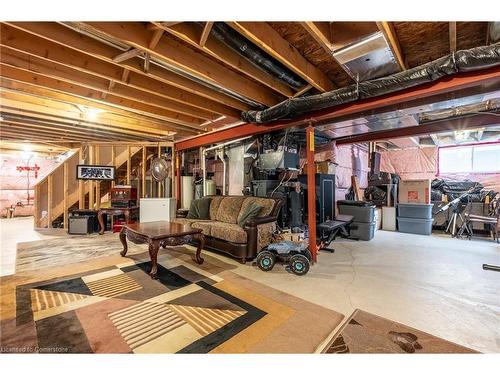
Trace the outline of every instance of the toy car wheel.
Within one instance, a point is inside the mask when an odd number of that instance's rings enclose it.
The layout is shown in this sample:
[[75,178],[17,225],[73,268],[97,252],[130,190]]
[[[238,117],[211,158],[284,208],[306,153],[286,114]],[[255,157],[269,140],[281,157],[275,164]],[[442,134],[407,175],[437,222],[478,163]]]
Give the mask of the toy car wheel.
[[260,252],[257,256],[256,261],[259,268],[264,271],[271,271],[275,264],[275,254],[269,251],[265,250]]
[[306,256],[305,256],[301,254],[297,254],[297,255],[292,256],[289,263],[291,272],[295,274],[300,276],[305,275],[308,271],[310,267],[310,263]]
[[307,249],[304,253],[304,254],[309,261],[310,262],[312,262],[312,255],[309,249]]

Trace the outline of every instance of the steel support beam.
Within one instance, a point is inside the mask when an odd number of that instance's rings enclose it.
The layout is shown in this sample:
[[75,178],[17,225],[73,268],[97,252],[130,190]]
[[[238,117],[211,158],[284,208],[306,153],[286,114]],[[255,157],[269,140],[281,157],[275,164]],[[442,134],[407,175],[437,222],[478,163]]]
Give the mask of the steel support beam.
[[176,149],[180,151],[205,145],[226,141],[240,137],[256,135],[294,126],[307,126],[310,121],[321,122],[332,121],[341,118],[351,117],[369,111],[375,111],[380,112],[398,109],[402,104],[409,105],[421,105],[425,102],[433,102],[447,99],[439,96],[446,95],[462,90],[468,90],[483,85],[497,85],[500,80],[500,66],[492,68],[473,72],[462,73],[447,77],[435,82],[421,85],[413,88],[382,96],[358,101],[311,113],[292,120],[277,121],[269,125],[245,124],[193,137],[176,143]]
[[306,167],[307,171],[307,189],[308,211],[309,242],[309,246],[312,256],[313,264],[317,261],[316,231],[316,199],[315,176],[314,151],[314,127],[310,124],[306,129],[307,147],[306,153],[307,165]]

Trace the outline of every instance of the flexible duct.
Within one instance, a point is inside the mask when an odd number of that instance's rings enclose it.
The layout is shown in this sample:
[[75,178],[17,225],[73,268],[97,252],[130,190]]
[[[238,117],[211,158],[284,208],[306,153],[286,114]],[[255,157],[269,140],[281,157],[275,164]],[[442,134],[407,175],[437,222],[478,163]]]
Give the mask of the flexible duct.
[[467,72],[489,68],[500,65],[500,42],[493,45],[478,47],[472,49],[459,51],[420,66],[388,76],[355,84],[333,91],[306,97],[291,98],[272,107],[261,111],[254,110],[241,113],[243,121],[254,123],[266,123],[280,119],[291,119],[300,115],[354,101],[383,95],[406,89],[426,83],[435,81],[443,77],[461,72]]
[[223,22],[216,22],[211,29],[211,34],[217,39],[232,49],[236,51],[241,55],[259,68],[276,77],[283,81],[294,89],[299,89],[305,86],[307,83],[291,72],[279,63],[267,56],[258,48],[252,44],[245,38],[233,30]]

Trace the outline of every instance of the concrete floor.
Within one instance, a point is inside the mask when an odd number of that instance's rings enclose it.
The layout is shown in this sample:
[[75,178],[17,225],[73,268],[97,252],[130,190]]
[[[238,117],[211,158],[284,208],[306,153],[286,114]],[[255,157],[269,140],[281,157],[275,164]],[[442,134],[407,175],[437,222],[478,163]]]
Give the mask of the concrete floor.
[[[277,265],[271,272],[265,273],[249,263],[242,265],[220,255],[215,256],[229,263],[238,265],[234,272],[306,300],[343,313],[347,317],[357,308],[410,326],[434,335],[482,352],[500,352],[500,273],[482,270],[482,263],[500,264],[500,246],[491,240],[479,239],[471,241],[454,239],[444,235],[422,236],[394,232],[378,231],[374,239],[370,242],[339,240],[333,243],[335,253],[321,252],[318,261],[306,276],[300,277],[287,273],[281,265]],[[36,232],[32,229],[32,219],[28,218],[0,219],[1,233],[1,276],[14,273],[16,244],[65,234],[59,230]]]

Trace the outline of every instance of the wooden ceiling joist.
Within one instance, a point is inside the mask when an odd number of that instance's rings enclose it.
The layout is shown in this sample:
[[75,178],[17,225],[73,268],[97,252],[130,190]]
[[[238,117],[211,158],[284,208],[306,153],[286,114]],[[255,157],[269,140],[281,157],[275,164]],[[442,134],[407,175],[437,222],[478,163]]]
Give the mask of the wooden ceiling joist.
[[219,103],[185,91],[178,88],[153,79],[122,68],[114,64],[103,61],[85,54],[29,34],[5,25],[0,26],[1,43],[4,47],[62,65],[115,82],[119,81],[133,88],[177,102],[188,106],[226,116],[239,117],[239,111],[235,109]]
[[[64,52],[69,53],[74,50],[107,62],[113,62],[112,59],[117,55],[117,50],[90,37],[69,29],[59,24],[51,22],[15,22],[8,25],[68,48]],[[218,91],[215,91],[206,86],[153,64],[150,68],[148,76],[155,79],[186,91],[220,103],[239,110],[246,110],[251,109],[249,105]],[[133,58],[117,65],[122,69],[124,68],[133,72],[144,75],[142,63],[142,60],[138,58]]]
[[[28,55],[24,53],[10,50],[2,46],[0,49],[3,64],[15,67],[83,86],[104,92],[111,93],[109,89],[109,80],[89,73],[36,57]],[[178,101],[174,101],[162,95],[135,88],[130,82],[133,77],[129,76],[129,84],[127,85],[116,79],[115,85],[112,91],[114,95],[156,106],[171,113],[172,119],[176,118],[188,124],[198,125],[206,120],[216,118],[219,114],[203,109],[192,106]]]
[[323,72],[309,62],[289,43],[275,30],[271,26],[265,22],[229,22],[228,24],[242,35],[293,71],[317,89],[323,92],[334,90],[335,86]]
[[402,71],[407,69],[407,65],[404,58],[401,47],[398,40],[397,35],[391,22],[384,21],[380,22],[376,22],[379,29],[383,34],[399,66]]
[[206,43],[209,36],[211,30],[213,26],[214,22],[206,22],[203,28],[203,30],[200,38],[199,45],[202,47],[204,47]]
[[[92,98],[107,103],[120,106],[123,108],[132,108],[150,114],[154,114],[159,116],[167,121],[177,124],[184,129],[189,128],[198,130],[203,120],[197,120],[189,116],[185,116],[164,108],[158,105],[154,106],[143,100],[135,100],[125,96],[116,94],[117,88],[112,92],[108,92],[107,98],[102,99],[102,92],[107,90],[93,88],[88,85],[81,85],[76,82],[72,76],[69,82],[58,77],[51,77],[9,65],[1,64],[1,75],[7,78],[57,90],[86,98]],[[196,124],[193,120],[196,120]]]
[[215,84],[237,93],[259,103],[264,104],[269,106],[275,104],[281,100],[277,95],[253,81],[242,76],[237,73],[227,69],[222,65],[205,56],[166,36],[162,38],[154,49],[150,49],[147,41],[151,39],[150,32],[145,24],[130,22],[121,24],[106,22],[87,22],[86,24],[113,37],[121,40],[135,48],[139,48],[157,58],[163,60],[176,68],[189,73],[201,79]]
[[302,27],[309,33],[328,54],[332,53],[334,49],[334,45],[329,37],[330,30],[324,30],[315,22],[306,21],[308,22],[301,22]]
[[181,23],[173,27],[165,28],[164,30],[182,40],[186,42],[193,47],[202,51],[214,58],[266,86],[283,96],[289,97],[293,95],[293,90],[287,85],[258,68],[243,57],[213,37],[205,41],[204,45],[199,44],[200,34],[200,29],[193,23]]
[[[177,128],[176,124],[170,123],[157,118],[148,116],[139,112],[134,112],[129,109],[126,110],[116,106],[112,106],[108,104],[104,104],[100,101],[91,100],[84,98],[33,85],[4,78],[0,78],[0,85],[3,92],[11,92],[23,94],[37,98],[50,100],[54,103],[61,103],[76,106],[81,106],[100,109],[107,114],[111,114],[119,116],[121,122],[128,121],[138,124],[144,124],[148,127],[168,131],[170,130],[184,133],[184,128]],[[189,128],[190,133],[195,131]]]
[[131,49],[127,51],[122,53],[121,53],[113,58],[113,62],[118,63],[128,60],[134,57],[140,56],[140,55],[144,53],[141,50],[137,49]]
[[0,108],[3,110],[7,107],[15,108],[22,112],[27,111],[34,113],[46,114],[75,122],[76,121],[86,123],[91,127],[99,128],[104,130],[109,129],[127,132],[132,132],[129,134],[138,134],[142,132],[154,135],[163,136],[176,131],[172,128],[160,127],[149,123],[133,120],[120,116],[103,112],[95,119],[91,120],[87,119],[85,112],[78,108],[87,108],[83,106],[73,106],[23,94],[1,91],[0,96],[2,100]]
[[455,22],[449,22],[449,35],[450,51],[451,53],[456,52],[457,48],[457,23]]

